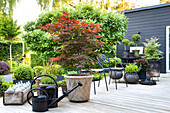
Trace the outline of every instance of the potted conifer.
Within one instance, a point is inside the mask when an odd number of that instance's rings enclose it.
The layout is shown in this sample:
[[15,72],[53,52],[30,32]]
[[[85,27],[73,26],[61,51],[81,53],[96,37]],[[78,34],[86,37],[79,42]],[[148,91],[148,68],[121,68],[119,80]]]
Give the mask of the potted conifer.
[[72,101],[78,102],[83,101],[88,101],[90,97],[90,89],[93,76],[91,75],[83,74],[81,73],[81,69],[85,66],[93,64],[93,63],[90,58],[91,57],[96,57],[97,55],[96,50],[100,48],[103,42],[96,39],[101,37],[102,36],[96,34],[101,31],[100,24],[88,23],[84,22],[86,21],[81,21],[69,18],[69,14],[65,13],[66,12],[61,11],[64,15],[65,16],[60,16],[58,21],[55,23],[50,24],[46,24],[46,25],[41,27],[41,29],[46,30],[50,33],[51,33],[51,37],[49,38],[53,38],[59,45],[59,46],[56,51],[60,51],[61,55],[57,57],[59,62],[63,67],[68,68],[75,68],[79,69],[77,74],[69,74],[65,75],[68,90],[72,88],[79,80],[83,85],[84,86],[78,88],[68,95],[69,100]]
[[145,56],[142,57],[145,58],[149,61],[150,67],[149,65],[148,73],[149,73],[151,77],[160,77],[160,61],[163,57],[162,53],[163,55],[163,52],[159,50],[158,50],[161,44],[160,45],[158,41],[157,43],[158,39],[159,38],[153,37],[149,38],[151,39],[146,39],[147,43],[144,42],[145,49],[144,50]]

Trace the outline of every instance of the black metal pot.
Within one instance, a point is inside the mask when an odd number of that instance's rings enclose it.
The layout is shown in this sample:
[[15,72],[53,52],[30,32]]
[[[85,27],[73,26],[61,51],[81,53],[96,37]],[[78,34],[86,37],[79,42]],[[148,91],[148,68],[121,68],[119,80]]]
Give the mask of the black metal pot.
[[124,76],[127,83],[138,83],[139,79],[139,75],[138,77],[137,73],[125,73],[125,76]]
[[118,79],[122,78],[123,74],[123,72],[121,71],[112,71],[112,75],[110,70],[109,72],[109,77],[113,79],[116,79],[114,78]]
[[138,72],[137,73],[139,77],[139,79],[146,79],[146,70],[142,69]]

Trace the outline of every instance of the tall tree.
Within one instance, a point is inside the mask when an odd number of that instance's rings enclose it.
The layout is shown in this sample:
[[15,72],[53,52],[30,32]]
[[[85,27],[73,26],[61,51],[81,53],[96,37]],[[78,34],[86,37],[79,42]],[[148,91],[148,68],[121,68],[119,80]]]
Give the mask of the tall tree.
[[9,40],[10,46],[10,55],[11,67],[12,69],[12,43],[13,39],[21,33],[20,28],[20,26],[18,26],[16,21],[14,21],[12,17],[6,16],[2,16],[1,14],[0,19],[0,36],[3,36],[5,40]]

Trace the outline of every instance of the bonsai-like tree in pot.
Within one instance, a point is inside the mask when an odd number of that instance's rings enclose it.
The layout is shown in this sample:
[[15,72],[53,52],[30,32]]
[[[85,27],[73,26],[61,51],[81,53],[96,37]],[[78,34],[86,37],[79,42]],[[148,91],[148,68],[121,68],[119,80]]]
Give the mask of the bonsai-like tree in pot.
[[[137,48],[137,43],[139,43],[141,39],[141,36],[138,34],[134,34],[132,37],[132,40],[136,45]],[[139,50],[133,50],[134,52],[134,57],[139,57]]]
[[157,43],[158,39],[159,38],[153,37],[149,38],[151,39],[146,39],[146,42],[144,42],[145,49],[144,50],[145,56],[142,57],[145,58],[149,61],[150,65],[149,69],[148,70],[148,71],[152,78],[153,77],[155,76],[158,77],[160,76],[160,59],[164,58],[163,57],[162,53],[163,55],[163,52],[159,50],[158,50],[161,44],[160,45],[158,41]]
[[129,42],[129,40],[127,39],[123,39],[122,42],[124,46],[123,57],[125,57],[125,58],[129,56],[129,50],[126,49],[128,48],[126,48]]
[[[96,34],[101,31],[103,30],[100,28],[100,24],[88,23],[84,22],[86,21],[82,21],[71,19],[69,18],[69,14],[65,13],[66,12],[61,11],[64,15],[65,16],[60,16],[57,22],[55,23],[50,24],[46,24],[46,25],[41,27],[41,29],[46,30],[50,33],[51,33],[51,37],[49,38],[53,38],[60,46],[56,49],[56,51],[60,51],[62,53],[61,55],[57,57],[59,63],[63,66],[69,68],[75,68],[77,67],[80,71],[79,70],[80,75],[76,74],[67,75],[65,76],[67,84],[67,89],[69,89],[73,87],[80,80],[84,87],[78,88],[70,94],[69,94],[68,98],[72,101],[85,101],[89,100],[90,94],[90,87],[93,76],[89,76],[82,74],[81,75],[81,70],[86,64],[90,65],[94,63],[90,60],[90,57],[96,57],[97,55],[97,49],[101,48],[101,46],[103,42],[97,39],[101,37],[101,36]],[[85,77],[85,79],[81,80],[80,77]],[[89,81],[84,81],[87,79]],[[88,92],[88,94],[85,93]],[[85,88],[87,89],[82,89]]]

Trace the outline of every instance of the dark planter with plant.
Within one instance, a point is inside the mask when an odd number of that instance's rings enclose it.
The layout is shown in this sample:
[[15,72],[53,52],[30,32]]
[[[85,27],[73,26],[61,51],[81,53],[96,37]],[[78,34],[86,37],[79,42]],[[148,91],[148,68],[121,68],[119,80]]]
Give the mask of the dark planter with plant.
[[139,73],[138,71],[137,73],[139,77],[139,79],[144,79],[142,80],[146,79],[146,73],[149,67],[149,65],[148,60],[144,59],[136,59],[135,64],[139,67],[140,67]]
[[[131,47],[135,46],[135,43],[134,42],[130,42],[129,41],[128,46]],[[129,52],[129,58],[134,57],[134,52],[132,51],[133,52]]]
[[122,42],[124,46],[124,48],[122,57],[124,58],[128,58],[129,56],[129,50],[127,50],[127,46],[129,42],[129,40],[127,39],[123,39]]
[[67,87],[66,80],[62,80],[61,85],[63,95],[65,90],[66,91],[67,91]]
[[[122,71],[112,71],[112,74],[111,74],[111,71],[109,71],[109,74],[108,74],[110,78],[115,79],[116,78],[116,79],[119,79],[122,78],[123,75],[123,72]],[[121,59],[120,58],[117,58],[115,57],[113,60],[112,58],[109,59],[110,60],[111,67],[116,67],[118,65],[118,61],[119,63],[122,63]],[[115,60],[114,59],[115,59]],[[117,61],[116,61],[117,60]]]
[[83,21],[73,20],[75,19],[70,19],[68,14],[62,11],[61,11],[64,15],[65,16],[60,16],[59,19],[56,23],[50,24],[45,24],[47,25],[41,27],[41,29],[46,30],[50,33],[51,33],[51,37],[49,38],[52,38],[57,42],[59,46],[56,51],[61,52],[61,55],[57,57],[58,61],[63,67],[70,68],[75,68],[79,69],[78,74],[71,74],[65,75],[68,90],[70,89],[76,84],[77,84],[79,80],[83,85],[83,86],[78,88],[68,95],[68,99],[71,101],[80,102],[84,101],[88,101],[90,97],[90,89],[93,76],[85,74],[81,74],[81,69],[88,65],[92,65],[93,63],[90,58],[91,57],[96,57],[97,55],[96,50],[100,48],[103,42],[98,40],[101,36],[97,35],[96,34],[101,31],[102,31],[99,24],[87,23]]
[[126,72],[125,75],[125,79],[127,83],[138,83],[139,77],[137,73],[140,69],[137,65],[133,64],[128,64],[130,65],[126,66],[125,71]]
[[145,58],[149,61],[150,67],[149,65],[148,73],[149,73],[151,77],[160,77],[160,59],[161,59],[164,57],[162,56],[163,52],[159,50],[158,50],[161,44],[160,45],[158,41],[157,43],[158,39],[159,38],[153,37],[149,38],[151,39],[146,39],[147,43],[144,43],[145,48],[144,50],[145,56],[142,57]]
[[21,65],[15,69],[14,72],[14,76],[15,80],[13,80],[14,85],[15,84],[22,81],[24,83],[30,81],[31,83],[34,76],[33,70],[30,66],[26,65]]

